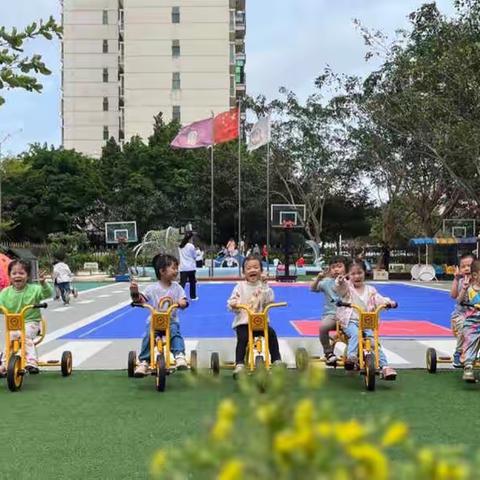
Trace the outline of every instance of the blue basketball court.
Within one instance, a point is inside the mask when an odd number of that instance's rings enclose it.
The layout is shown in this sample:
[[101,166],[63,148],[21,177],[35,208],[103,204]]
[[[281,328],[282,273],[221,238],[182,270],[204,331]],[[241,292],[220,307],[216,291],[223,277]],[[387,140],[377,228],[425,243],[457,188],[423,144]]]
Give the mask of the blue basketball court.
[[[384,312],[382,316],[381,336],[388,337],[418,338],[425,337],[450,337],[450,315],[455,303],[449,296],[449,292],[403,284],[376,284],[380,293],[391,298],[399,303],[399,309]],[[231,326],[233,314],[227,310],[226,303],[235,283],[199,283],[198,288],[199,301],[190,303],[189,308],[179,313],[183,337],[197,337],[223,338],[235,336]],[[308,285],[300,284],[272,284],[276,301],[286,301],[289,306],[271,310],[271,323],[280,337],[316,336],[318,332],[318,322],[323,308],[324,298],[322,294],[310,292]],[[148,315],[147,310],[125,306],[83,327],[66,334],[62,339],[116,339],[139,338],[143,336]]]

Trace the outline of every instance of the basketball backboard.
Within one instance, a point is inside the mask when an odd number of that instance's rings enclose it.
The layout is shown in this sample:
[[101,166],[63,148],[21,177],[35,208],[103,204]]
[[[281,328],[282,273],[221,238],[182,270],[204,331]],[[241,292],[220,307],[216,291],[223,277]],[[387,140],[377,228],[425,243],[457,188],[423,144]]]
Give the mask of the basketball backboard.
[[306,216],[305,204],[272,204],[270,207],[271,211],[270,212],[271,225],[278,228],[283,227],[287,223],[291,223],[293,228],[303,227]]
[[107,244],[118,244],[119,240],[123,240],[129,243],[134,243],[138,241],[137,234],[137,229],[135,221],[128,221],[124,222],[105,222],[105,240]]
[[463,238],[470,237],[474,237],[477,235],[476,226],[476,219],[443,219],[443,235],[447,237]]

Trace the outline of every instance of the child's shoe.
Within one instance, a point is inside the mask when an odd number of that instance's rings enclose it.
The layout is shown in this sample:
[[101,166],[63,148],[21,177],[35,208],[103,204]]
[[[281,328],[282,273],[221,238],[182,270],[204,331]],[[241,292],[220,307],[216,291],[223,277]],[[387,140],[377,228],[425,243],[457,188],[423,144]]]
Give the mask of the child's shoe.
[[275,360],[272,364],[273,367],[284,367],[286,366],[284,362],[283,361],[279,359],[280,360]]
[[475,376],[474,372],[473,367],[470,363],[469,365],[465,365],[464,370],[464,372],[462,378],[465,381],[469,383],[475,383]]
[[453,356],[452,366],[455,368],[463,368],[463,365],[461,361],[461,352],[456,351]]
[[134,373],[134,377],[139,378],[141,378],[149,374],[149,364],[145,361],[141,361],[136,367]]
[[393,368],[389,367],[383,367],[382,370],[382,375],[383,379],[388,381],[392,381],[396,380],[397,373]]
[[0,354],[0,378],[4,378],[6,375],[6,366],[3,360],[4,359],[3,354]]
[[27,364],[25,367],[26,371],[30,374],[35,375],[39,373],[39,367],[33,364]]
[[184,370],[188,369],[188,365],[184,354],[182,353],[178,353],[175,357],[176,368],[179,370]]
[[236,379],[241,373],[245,371],[245,365],[240,363],[238,364],[236,364],[233,371],[233,378]]
[[337,358],[335,354],[334,353],[330,353],[326,355],[326,357],[325,364],[328,366],[335,366],[337,362]]
[[358,363],[358,358],[354,356],[350,356],[352,357],[348,357],[345,361],[344,368],[349,371],[354,370],[356,366]]

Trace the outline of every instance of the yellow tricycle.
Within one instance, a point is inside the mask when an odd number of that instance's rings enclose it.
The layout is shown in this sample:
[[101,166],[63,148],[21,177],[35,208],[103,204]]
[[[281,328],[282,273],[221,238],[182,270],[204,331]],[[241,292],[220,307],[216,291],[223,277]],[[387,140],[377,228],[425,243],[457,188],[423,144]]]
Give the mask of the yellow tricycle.
[[269,348],[269,334],[268,330],[269,324],[268,312],[272,308],[288,306],[286,302],[272,303],[266,306],[262,312],[254,312],[248,305],[242,304],[237,305],[234,309],[244,310],[248,316],[248,340],[246,364],[249,371],[252,372],[256,369],[261,368],[269,369],[271,364]]
[[[173,302],[172,297],[162,297],[158,304],[158,310],[147,303],[132,302],[132,307],[147,308],[150,312],[150,333],[149,337],[150,345],[150,364],[149,366],[150,374],[156,377],[155,387],[157,391],[162,392],[166,389],[166,377],[175,370],[174,360],[172,363],[170,352],[170,327],[171,317],[174,311],[179,308],[178,304]],[[137,367],[137,351],[130,351],[128,355],[127,369],[128,377],[134,377],[135,368]],[[197,363],[197,350],[192,350],[190,354],[190,359],[189,366],[192,373],[196,373],[198,368]],[[165,311],[163,307],[167,307]]]
[[[27,305],[18,313],[12,313],[2,306],[0,306],[0,313],[4,315],[6,328],[5,333],[6,338],[5,359],[7,384],[10,391],[14,392],[21,389],[26,371],[25,315],[30,309],[42,309],[47,308],[47,303],[42,303],[35,305]],[[38,367],[48,367],[59,366],[63,377],[71,375],[72,371],[72,355],[70,351],[64,351],[60,360],[47,360],[38,362]],[[36,347],[43,341],[46,333],[46,323],[43,318],[40,323],[40,330],[38,336],[32,341]],[[16,335],[11,335],[12,332],[20,332],[20,338]]]

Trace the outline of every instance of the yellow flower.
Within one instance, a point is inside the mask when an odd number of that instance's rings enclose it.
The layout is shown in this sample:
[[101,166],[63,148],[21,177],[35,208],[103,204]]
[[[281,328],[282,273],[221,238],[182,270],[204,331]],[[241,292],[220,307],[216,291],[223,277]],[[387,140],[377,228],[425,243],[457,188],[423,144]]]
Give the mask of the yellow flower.
[[315,363],[309,365],[309,367],[305,373],[304,380],[308,388],[314,389],[318,388],[322,386],[325,380],[326,375],[325,373],[326,369],[324,363]]
[[363,443],[358,445],[353,445],[349,447],[348,452],[353,459],[358,461],[363,466],[369,477],[373,480],[386,480],[388,476],[388,465],[387,460],[382,451],[371,444]]
[[274,450],[278,453],[282,455],[288,453],[296,448],[297,443],[296,440],[296,436],[292,432],[288,431],[283,431],[276,434],[274,441]]
[[166,452],[163,450],[159,450],[154,454],[150,467],[150,472],[152,476],[156,476],[162,473],[166,464],[167,456],[166,457]]
[[225,399],[220,403],[217,411],[217,415],[219,419],[226,419],[233,420],[236,414],[237,410],[237,409],[234,403],[231,399]]
[[214,441],[220,442],[224,440],[230,436],[232,430],[233,424],[231,420],[219,418],[213,427],[211,434]]
[[276,409],[275,405],[271,404],[267,404],[269,405],[263,405],[259,407],[258,408],[256,412],[257,419],[261,422],[261,423],[266,424],[270,423],[276,416]]
[[446,461],[440,460],[437,465],[435,471],[435,479],[442,480],[463,480],[468,478],[469,471],[467,467],[461,464],[455,465],[450,464]]
[[218,480],[240,480],[243,475],[244,466],[242,462],[236,459],[232,459],[225,464],[220,472],[218,476]]
[[327,422],[319,422],[321,423],[317,423],[315,427],[315,431],[318,436],[323,439],[328,438],[332,435],[334,427],[333,423]]
[[422,467],[426,468],[430,468],[434,462],[434,456],[432,451],[426,448],[423,448],[418,452],[417,457],[419,462]]
[[402,422],[394,422],[388,429],[385,433],[381,442],[383,447],[389,447],[403,442],[407,438],[408,434],[408,428],[406,424]]
[[358,441],[365,436],[365,432],[364,428],[357,420],[353,419],[345,422],[338,423],[334,425],[335,436],[338,442],[342,444],[349,444],[354,443]]
[[295,425],[297,429],[312,428],[314,420],[314,407],[313,403],[311,399],[303,399],[298,402],[295,410],[294,417]]

